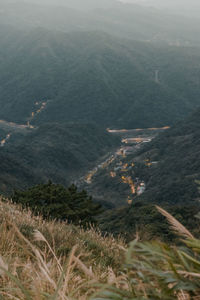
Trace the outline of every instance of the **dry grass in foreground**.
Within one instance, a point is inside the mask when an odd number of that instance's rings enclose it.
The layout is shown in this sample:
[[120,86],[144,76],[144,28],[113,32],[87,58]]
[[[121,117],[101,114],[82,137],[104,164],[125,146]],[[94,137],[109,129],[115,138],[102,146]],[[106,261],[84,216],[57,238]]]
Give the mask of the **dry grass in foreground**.
[[30,212],[23,211],[18,207],[10,203],[0,202],[0,299],[32,299],[36,300],[49,299],[87,299],[97,290],[96,283],[107,283],[111,281],[114,274],[120,267],[123,260],[124,248],[124,242],[110,237],[102,237],[100,233],[96,229],[85,230],[66,223],[52,222],[48,222],[39,217],[32,216]]
[[101,300],[105,299],[122,300],[170,300],[174,299],[183,300],[200,300],[200,240],[194,238],[190,232],[168,213],[161,208],[157,207],[160,212],[166,217],[172,228],[183,240],[183,247],[173,247],[161,242],[139,242],[137,237],[127,249],[122,240],[116,240],[111,237],[102,237],[100,233],[94,229],[86,230],[65,223],[47,222],[38,217],[32,217],[30,212],[24,212],[17,207],[9,203],[0,202],[0,299],[29,300],[77,300],[86,299]]

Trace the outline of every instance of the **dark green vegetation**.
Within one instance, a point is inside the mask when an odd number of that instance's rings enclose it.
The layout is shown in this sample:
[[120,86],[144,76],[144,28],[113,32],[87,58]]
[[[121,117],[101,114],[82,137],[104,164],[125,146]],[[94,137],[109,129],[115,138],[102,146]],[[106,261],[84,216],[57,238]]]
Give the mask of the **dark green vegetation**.
[[140,242],[137,237],[130,243],[130,247],[126,253],[126,257],[124,269],[124,273],[126,273],[127,284],[125,290],[122,288],[113,284],[109,286],[105,285],[103,289],[98,294],[98,296],[93,298],[95,300],[111,299],[120,300],[125,299],[129,300],[136,299],[163,299],[167,300],[188,299],[193,299],[198,298],[200,293],[199,276],[199,262],[200,240],[192,235],[185,227],[166,211],[158,207],[158,209],[167,219],[172,229],[181,240],[181,246],[177,247],[169,246],[169,243],[162,243],[158,241],[148,242]]
[[[135,128],[158,127],[177,124],[173,128],[136,154],[122,161],[135,164],[126,174],[138,178],[146,183],[147,190],[139,197],[133,196],[133,206],[107,213],[102,228],[115,232],[132,231],[138,226],[146,228],[146,232],[166,232],[166,239],[172,239],[164,225],[156,229],[161,222],[151,205],[155,203],[172,206],[176,215],[183,217],[189,204],[192,218],[198,207],[198,191],[195,180],[199,178],[199,168],[198,153],[200,152],[198,112],[187,121],[176,123],[186,117],[200,105],[200,84],[199,21],[169,14],[150,8],[142,8],[136,5],[125,5],[111,0],[106,1],[76,0],[60,1],[49,6],[45,0],[41,3],[35,0],[15,3],[8,1],[0,0],[0,38],[1,42],[0,55],[0,119],[18,124],[0,123],[1,146],[0,153],[0,192],[9,193],[15,188],[19,189],[46,182],[50,179],[67,187],[71,182],[80,183],[80,178],[113,153],[118,146],[118,139],[105,132],[105,128]],[[100,194],[99,200],[108,208],[121,204],[119,197],[130,197],[130,184],[123,181],[122,174],[111,181],[103,170],[95,187],[95,192]],[[118,199],[111,199],[114,188]],[[192,230],[196,226],[195,219],[191,224]],[[145,162],[147,158],[149,162],[149,167]],[[125,218],[128,211],[129,217]]]
[[[182,118],[199,105],[199,53],[198,49],[192,48],[179,48],[126,40],[114,38],[108,34],[99,32],[73,33],[50,32],[43,29],[37,29],[27,34],[22,34],[19,39],[19,32],[14,40],[12,33],[8,34],[6,28],[0,28],[4,46],[0,48],[2,59],[0,63],[0,103],[1,107],[0,118],[20,123],[25,123],[30,119],[31,113],[37,110],[35,103],[46,103],[45,109],[32,120],[31,124],[40,124],[46,122],[56,122],[60,123],[72,121],[84,123],[93,122],[104,127],[132,128],[162,126],[172,124],[176,120]],[[155,73],[159,69],[159,83],[155,83]]]
[[[163,206],[185,225],[193,231],[199,230],[198,219],[194,217],[200,212],[199,198],[200,199],[199,189],[200,167],[199,155],[200,151],[200,111],[198,110],[187,119],[178,123],[170,129],[160,135],[134,155],[127,158],[125,162],[135,161],[135,171],[133,167],[133,182],[137,176],[146,183],[146,190],[142,195],[135,197],[131,206],[114,209],[107,212],[102,217],[100,221],[102,229],[118,233],[122,233],[127,232],[127,239],[132,239],[134,232],[138,229],[145,238],[150,238],[163,237],[169,240],[173,239],[166,225],[161,218],[153,206],[156,204]],[[122,192],[122,188],[114,181],[109,188],[117,188]],[[151,162],[158,162],[149,166],[145,165],[146,158]],[[128,185],[123,192],[125,195],[129,189]]]
[[[90,184],[84,183],[82,185],[93,197],[103,204],[107,208],[119,207],[127,204],[127,201],[130,200],[135,199],[136,195],[132,193],[130,184],[134,185],[135,190],[136,192],[138,187],[145,177],[146,172],[149,168],[144,158],[136,159],[138,151],[142,146],[138,144],[126,144],[121,142],[121,147],[118,147],[117,155],[113,161],[108,165],[104,167],[99,169],[93,176]],[[140,131],[136,130],[129,130],[125,132],[112,133],[113,136],[120,138],[121,141],[125,139],[132,138],[144,138],[153,139],[160,133],[162,134],[164,130],[160,129],[152,130],[145,129]],[[126,149],[127,146],[131,148],[132,153],[125,155],[119,154],[120,153],[119,149]],[[132,181],[127,182],[128,178],[131,178]]]
[[23,208],[29,208],[36,214],[43,216],[44,218],[53,219],[71,222],[78,225],[79,224],[85,225],[95,223],[94,217],[100,213],[101,211],[100,205],[93,203],[92,198],[88,196],[85,191],[78,192],[76,186],[72,185],[67,189],[60,185],[51,183],[53,182],[48,182],[47,184],[39,185],[32,187],[25,191],[15,191],[12,197],[12,200],[14,203],[21,204]]
[[147,183],[147,192],[142,197],[142,199],[159,203],[166,202],[173,204],[190,202],[192,200],[196,202],[199,200],[197,185],[194,181],[200,179],[200,162],[199,158],[200,148],[200,112],[199,110],[184,121],[177,124],[169,130],[157,138],[150,144],[141,151],[140,156],[150,158],[151,161],[158,161],[158,164],[149,168],[144,176]]
[[17,189],[31,186],[34,184],[44,183],[50,179],[55,182],[67,185],[75,181],[87,172],[88,168],[92,168],[96,164],[99,157],[106,155],[114,147],[118,145],[118,139],[93,125],[69,124],[56,124],[52,123],[43,125],[38,128],[32,129],[25,128],[17,132],[13,132],[9,140],[4,147],[0,147],[0,191],[6,193],[11,192],[14,188]]
[[[137,201],[132,205],[128,207],[123,207],[107,211],[98,217],[99,225],[103,232],[111,232],[116,236],[120,234],[122,236],[128,241],[132,241],[135,237],[136,231],[141,239],[142,240],[159,240],[171,242],[178,242],[175,235],[171,231],[167,223],[163,217],[159,214],[154,205],[150,203]],[[191,203],[176,205],[178,204],[170,205],[165,203],[164,206],[171,213],[181,222],[186,226],[194,233],[199,234],[199,223],[198,212],[200,212],[200,205],[197,203]]]
[[[168,203],[172,204],[191,203],[193,200],[195,204],[199,200],[198,187],[195,181],[200,179],[200,162],[199,158],[200,148],[200,110],[195,111],[190,117],[176,124],[171,128],[160,134],[149,143],[144,144],[142,147],[133,154],[121,159],[123,164],[129,164],[134,163],[134,165],[128,172],[126,169],[126,173],[122,172],[118,175],[132,176],[134,183],[136,178],[138,178],[146,183],[146,191],[141,196],[136,198],[137,200],[144,201],[151,203]],[[111,190],[113,188],[117,188],[118,176],[112,180]],[[102,186],[105,182],[100,173],[97,182]],[[111,165],[110,169],[103,173],[104,176],[109,176],[109,171],[113,171],[115,166]]]

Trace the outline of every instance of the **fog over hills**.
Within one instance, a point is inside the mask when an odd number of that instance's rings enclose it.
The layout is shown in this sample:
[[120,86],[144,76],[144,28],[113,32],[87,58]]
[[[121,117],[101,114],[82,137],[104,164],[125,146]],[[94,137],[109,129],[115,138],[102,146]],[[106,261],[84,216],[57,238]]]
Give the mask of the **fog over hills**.
[[189,0],[191,1],[183,0],[169,0],[165,1],[155,0],[120,0],[121,2],[126,3],[136,4],[145,6],[149,7],[153,7],[161,9],[166,9],[170,11],[175,13],[184,14],[190,16],[193,14],[197,16],[195,17],[200,17],[198,11],[200,7],[200,4],[198,0]]
[[[50,6],[50,5],[57,6],[64,6],[71,7],[81,10],[92,10],[98,8],[106,8],[116,4],[117,0],[39,0],[23,0],[22,2],[26,3],[30,3],[43,5]],[[18,3],[21,1],[19,0],[9,0],[7,2],[14,3]]]
[[[56,122],[77,121],[85,123],[93,122],[104,127],[125,127],[130,128],[160,126],[168,125],[185,116],[199,105],[199,83],[198,78],[199,52],[195,49],[182,48],[161,46],[154,44],[147,44],[143,42],[127,41],[113,37],[108,34],[100,32],[68,33],[57,32],[41,29],[34,29],[29,34],[17,32],[15,42],[9,28],[7,34],[3,33],[2,27],[2,46],[1,51],[3,59],[0,63],[1,70],[0,83],[0,101],[1,105],[0,118],[8,121],[25,124],[30,120],[31,114],[37,110],[35,102],[46,103],[45,109],[39,114],[35,114],[31,123],[36,125],[45,122]],[[177,76],[176,83],[173,79]],[[192,58],[189,53],[193,53]]]
[[0,24],[5,24],[13,26],[22,30],[28,30],[32,28],[41,27],[48,29],[54,29],[67,32],[74,30],[78,31],[99,30],[104,31],[116,36],[125,37],[139,40],[163,42],[170,44],[196,45],[200,43],[198,22],[191,17],[186,18],[175,14],[166,13],[166,10],[159,10],[148,7],[143,7],[139,5],[129,4],[124,4],[120,2],[112,0],[108,1],[83,1],[51,2],[55,5],[47,5],[48,1],[44,2],[28,1],[24,2],[18,1],[9,1],[1,0],[0,19]]
[[134,0],[130,0],[130,2],[134,4],[134,3],[148,7],[153,7],[162,10],[164,10],[170,13],[185,16],[188,18],[195,18],[198,23],[200,19],[200,13],[199,15],[200,8],[200,4],[198,0],[193,0],[189,1],[185,0],[174,0],[176,1],[170,0],[165,1],[153,0],[140,0],[142,1]]

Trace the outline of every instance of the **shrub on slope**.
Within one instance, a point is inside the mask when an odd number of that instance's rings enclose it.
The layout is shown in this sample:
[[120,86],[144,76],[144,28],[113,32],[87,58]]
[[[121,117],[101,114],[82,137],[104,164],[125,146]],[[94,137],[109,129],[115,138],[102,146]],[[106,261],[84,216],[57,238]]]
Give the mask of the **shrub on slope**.
[[90,197],[85,190],[79,191],[75,185],[72,185],[68,188],[62,187],[64,186],[57,184],[53,184],[50,180],[47,184],[43,184],[37,185],[24,191],[15,191],[11,200],[15,203],[21,204],[25,208],[29,208],[36,214],[41,214],[44,218],[60,220],[66,220],[75,224],[80,224],[84,225],[88,224],[95,223],[95,216],[101,212],[101,205],[94,203],[91,196]]

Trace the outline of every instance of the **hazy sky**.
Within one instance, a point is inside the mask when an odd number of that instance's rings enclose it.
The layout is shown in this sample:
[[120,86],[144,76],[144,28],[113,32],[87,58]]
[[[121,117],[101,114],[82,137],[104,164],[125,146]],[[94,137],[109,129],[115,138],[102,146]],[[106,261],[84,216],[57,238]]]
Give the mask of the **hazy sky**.
[[90,11],[96,8],[106,8],[110,7],[110,8],[114,7],[115,3],[120,1],[126,3],[136,3],[144,6],[153,7],[163,10],[170,13],[182,15],[190,18],[194,18],[195,20],[200,19],[200,0],[0,0],[0,6],[2,1],[9,2],[18,2],[33,3],[50,5],[62,6],[66,6],[80,10],[85,11]]
[[[122,2],[133,3],[149,5],[153,5],[161,7],[176,7],[178,6],[181,10],[181,7],[198,7],[200,6],[199,2],[200,2],[199,0],[119,0]],[[200,15],[200,12],[199,13]]]
[[118,1],[126,3],[135,3],[143,5],[152,6],[154,6],[158,8],[166,8],[170,9],[181,10],[180,11],[189,9],[189,11],[192,10],[196,12],[200,17],[200,9],[199,11],[200,5],[200,0],[7,0],[9,3],[9,1],[14,2],[26,2],[52,4],[52,3],[57,4],[63,4],[65,5],[69,3],[79,3],[80,6],[84,6],[84,4],[88,5],[90,3],[91,7],[98,3],[102,8],[102,6],[113,2]]
[[167,9],[177,14],[183,14],[189,17],[192,16],[194,16],[200,19],[200,0],[119,0],[122,2],[131,3],[135,3],[148,6],[155,7],[161,9]]

